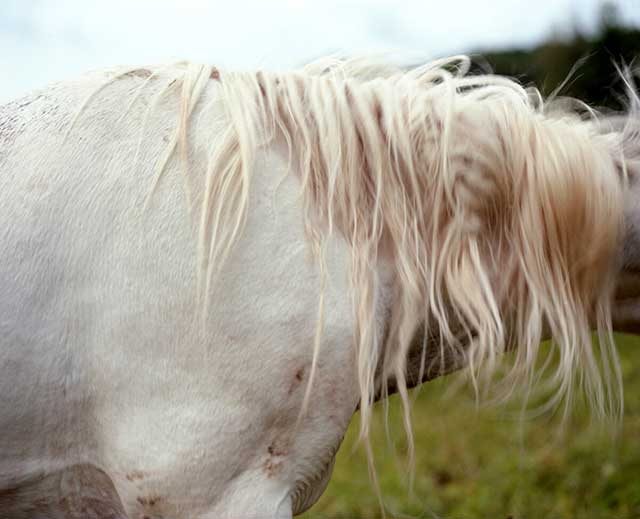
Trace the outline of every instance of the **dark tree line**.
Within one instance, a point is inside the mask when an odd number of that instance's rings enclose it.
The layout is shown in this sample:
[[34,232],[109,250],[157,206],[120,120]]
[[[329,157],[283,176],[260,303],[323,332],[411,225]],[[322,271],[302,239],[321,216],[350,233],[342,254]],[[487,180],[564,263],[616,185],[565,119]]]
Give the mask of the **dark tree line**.
[[549,95],[567,78],[575,66],[575,70],[559,94],[578,98],[596,107],[606,107],[618,110],[622,108],[621,96],[624,92],[624,87],[615,65],[628,66],[640,73],[640,29],[628,26],[618,16],[614,6],[605,4],[601,12],[599,28],[596,34],[586,35],[577,30],[569,37],[551,39],[536,47],[529,49],[512,49],[501,51],[479,53],[495,73],[514,77],[526,85],[532,84],[539,88],[545,95]]

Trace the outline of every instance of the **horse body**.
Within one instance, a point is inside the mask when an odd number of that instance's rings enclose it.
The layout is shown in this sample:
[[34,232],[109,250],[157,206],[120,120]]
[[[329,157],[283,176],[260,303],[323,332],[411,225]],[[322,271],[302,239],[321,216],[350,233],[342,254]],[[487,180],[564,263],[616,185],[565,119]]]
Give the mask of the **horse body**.
[[[633,181],[638,168],[637,133],[626,127],[603,129],[572,114],[548,117],[517,84],[501,78],[452,76],[453,60],[406,72],[323,62],[298,74],[223,74],[212,68],[192,65],[91,74],[78,81],[58,84],[0,109],[0,405],[0,508],[16,518],[33,517],[33,506],[86,510],[84,496],[118,496],[122,503],[107,503],[109,517],[168,519],[235,517],[288,517],[311,506],[327,484],[335,453],[357,406],[362,410],[361,436],[366,442],[373,401],[399,391],[409,423],[407,388],[469,363],[474,374],[485,363],[491,371],[504,351],[516,351],[510,383],[531,382],[541,338],[555,338],[560,361],[551,377],[555,404],[570,399],[574,379],[580,379],[597,412],[619,412],[619,369],[606,334],[611,328],[611,295],[620,266],[637,272],[640,184]],[[635,290],[617,320],[631,330],[640,321]],[[590,326],[601,331],[600,352],[590,344]],[[628,230],[620,258],[623,216]],[[86,516],[68,510],[65,519]]]
[[[358,402],[351,343],[353,326],[347,281],[347,246],[336,237],[326,258],[331,275],[326,291],[321,359],[318,363],[312,402],[303,421],[295,428],[310,372],[318,309],[319,277],[303,235],[298,179],[287,173],[286,151],[275,144],[259,155],[250,196],[252,209],[242,236],[227,261],[224,275],[214,287],[205,319],[198,302],[197,218],[186,205],[179,161],[172,161],[150,202],[156,158],[164,152],[179,113],[170,97],[156,106],[145,130],[143,151],[136,157],[145,111],[158,89],[152,85],[122,122],[122,102],[142,80],[134,76],[122,78],[96,97],[65,141],[65,134],[83,98],[106,78],[98,74],[76,83],[60,84],[3,108],[0,138],[0,221],[15,223],[3,226],[0,274],[0,431],[0,493],[39,476],[79,464],[99,466],[111,478],[130,517],[178,518],[213,517],[286,517],[311,505],[326,484],[334,455]],[[217,83],[210,81],[193,117],[199,128],[190,135],[189,170],[196,195],[202,192],[208,151],[220,124]],[[380,323],[386,309],[381,296]]]

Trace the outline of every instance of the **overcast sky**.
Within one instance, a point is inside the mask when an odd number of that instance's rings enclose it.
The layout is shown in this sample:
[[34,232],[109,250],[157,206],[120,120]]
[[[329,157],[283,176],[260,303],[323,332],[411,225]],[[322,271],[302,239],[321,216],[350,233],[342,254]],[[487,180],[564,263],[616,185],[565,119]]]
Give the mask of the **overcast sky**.
[[[552,34],[566,32],[573,26],[591,32],[596,25],[601,0],[319,0],[250,0],[0,0],[0,103],[52,81],[72,76],[90,69],[121,64],[138,65],[183,58],[236,68],[264,67],[277,68],[291,67],[325,54],[337,52],[352,53],[390,52],[409,60],[423,60],[437,56],[473,50],[532,44]],[[615,0],[621,16],[626,23],[640,26],[640,0]]]

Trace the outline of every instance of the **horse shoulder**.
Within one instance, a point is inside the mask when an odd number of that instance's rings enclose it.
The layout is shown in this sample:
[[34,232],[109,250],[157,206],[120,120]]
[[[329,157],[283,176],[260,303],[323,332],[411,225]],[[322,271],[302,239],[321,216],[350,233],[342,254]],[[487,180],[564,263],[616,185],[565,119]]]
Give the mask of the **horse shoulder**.
[[[144,78],[124,78],[99,91],[103,76],[79,84],[62,84],[34,97],[28,106],[11,108],[12,127],[0,152],[0,220],[12,223],[0,232],[4,256],[0,268],[0,369],[0,381],[1,475],[22,476],[44,470],[48,473],[87,462],[108,473],[127,512],[157,515],[212,513],[243,515],[278,511],[284,502],[300,510],[312,504],[328,480],[333,458],[357,404],[352,347],[353,319],[348,287],[348,250],[338,237],[328,246],[328,268],[320,347],[308,412],[298,428],[296,424],[312,370],[321,280],[304,232],[299,180],[287,170],[287,154],[276,145],[258,154],[252,175],[246,226],[211,291],[204,335],[201,326],[202,301],[198,299],[200,261],[198,240],[201,204],[211,142],[224,127],[216,108],[217,87],[213,81],[191,117],[194,125],[202,123],[203,131],[190,131],[188,179],[178,159],[170,160],[160,173],[156,167],[173,136],[180,113],[174,95],[162,96],[160,83],[141,96],[121,117]],[[93,95],[77,118],[78,108]],[[187,180],[195,198],[187,197]]]

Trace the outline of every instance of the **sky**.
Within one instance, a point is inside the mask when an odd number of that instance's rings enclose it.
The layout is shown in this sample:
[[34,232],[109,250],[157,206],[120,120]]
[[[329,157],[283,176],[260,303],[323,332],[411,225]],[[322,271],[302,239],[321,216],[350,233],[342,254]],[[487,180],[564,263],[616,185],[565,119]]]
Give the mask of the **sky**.
[[[274,69],[291,68],[317,57],[333,53],[351,54],[384,53],[400,61],[417,62],[456,53],[534,44],[551,35],[565,34],[575,27],[588,32],[595,29],[602,0],[277,0],[109,0],[0,0],[0,102],[5,102],[49,82],[76,76],[88,70],[117,65],[145,65],[184,59],[210,63],[220,67],[243,69],[262,67]],[[640,0],[614,0],[623,22],[640,27]]]

